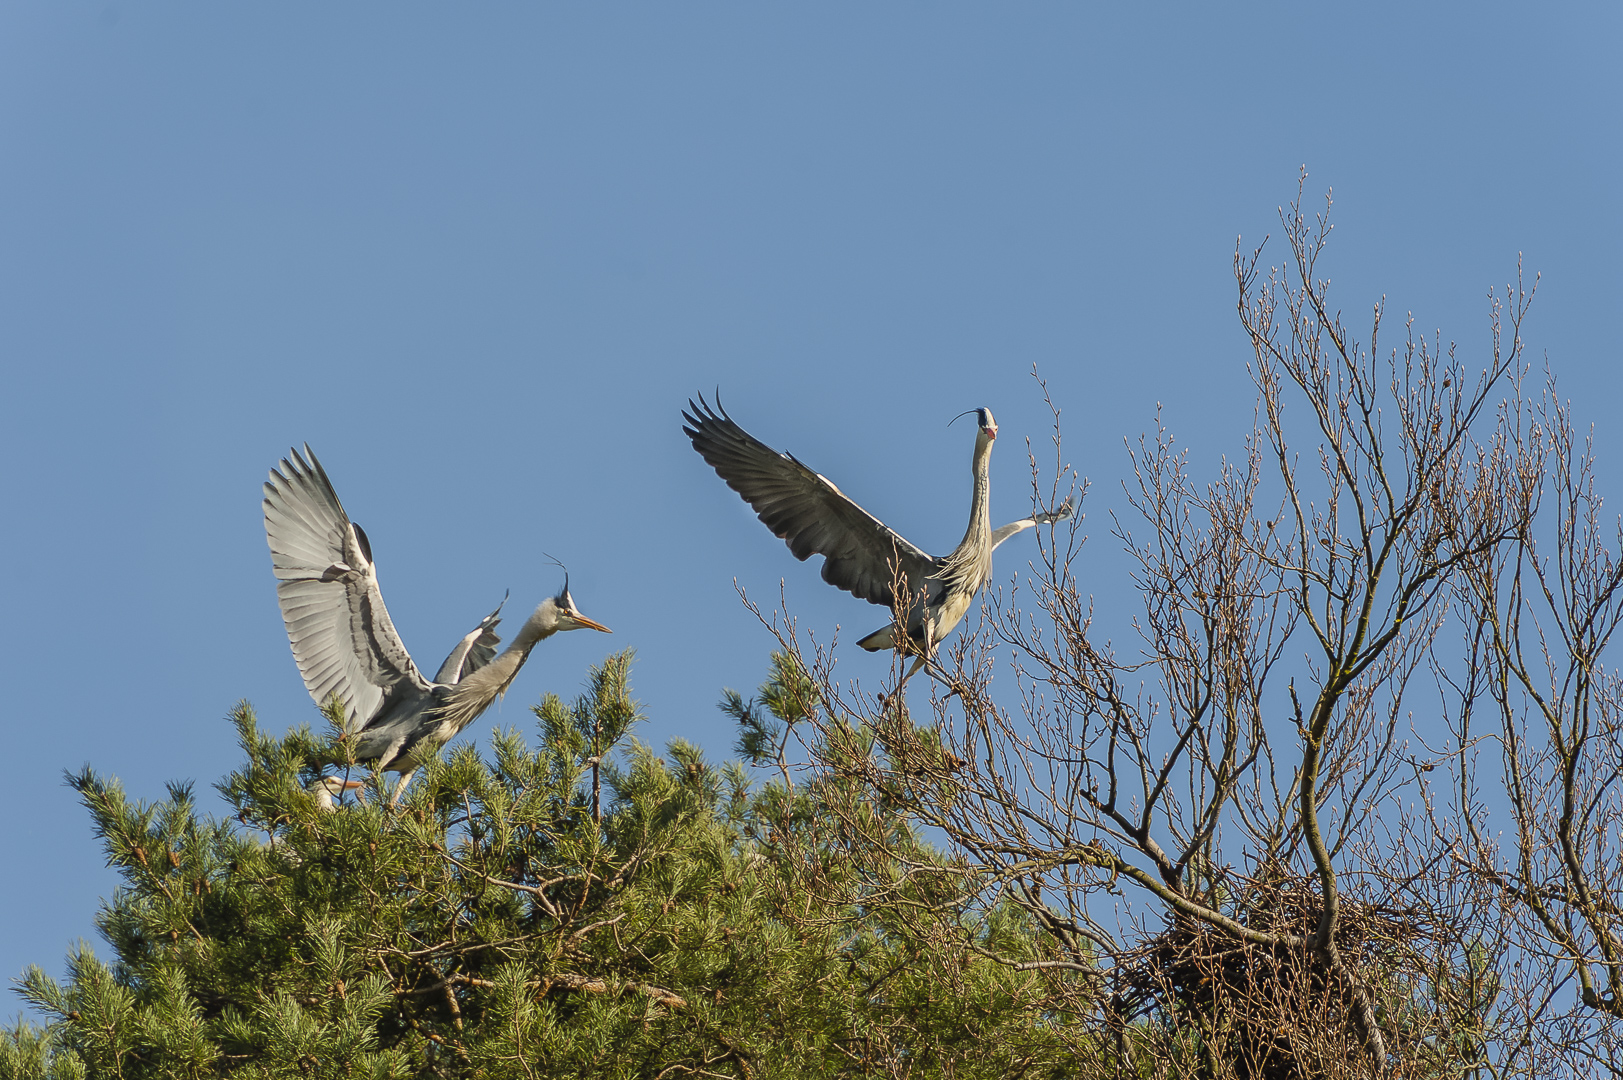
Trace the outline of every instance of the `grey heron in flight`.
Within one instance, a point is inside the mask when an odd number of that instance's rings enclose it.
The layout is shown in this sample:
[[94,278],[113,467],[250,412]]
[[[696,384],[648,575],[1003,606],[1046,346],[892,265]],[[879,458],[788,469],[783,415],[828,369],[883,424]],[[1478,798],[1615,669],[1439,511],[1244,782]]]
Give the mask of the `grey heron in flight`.
[[264,514],[279,600],[294,656],[309,694],[323,708],[336,699],[343,707],[344,731],[357,761],[401,774],[393,796],[397,801],[418,764],[436,747],[452,739],[505,692],[537,643],[557,632],[585,628],[609,632],[608,628],[580,613],[569,594],[567,572],[563,591],[542,601],[504,652],[495,654],[501,604],[460,641],[432,680],[422,676],[393,626],[380,591],[370,543],[365,532],[348,517],[319,461],[306,443],[303,455],[293,449],[264,485]]
[[[897,642],[894,622],[856,642],[868,652],[900,647],[917,658],[902,678],[902,685],[922,666],[931,666],[939,644],[965,616],[975,595],[990,577],[993,550],[1008,538],[1028,528],[1070,518],[1073,504],[1068,498],[1060,508],[991,529],[989,511],[989,460],[998,430],[989,408],[972,409],[979,424],[972,459],[973,486],[968,527],[961,542],[946,556],[932,556],[913,545],[843,494],[836,485],[789,454],[776,452],[746,432],[722,409],[719,394],[714,409],[700,396],[683,415],[692,444],[728,485],[740,494],[773,533],[786,541],[795,558],[804,561],[814,554],[823,555],[822,579],[860,598],[904,614],[906,637]],[[898,581],[907,591],[899,605],[893,590]]]

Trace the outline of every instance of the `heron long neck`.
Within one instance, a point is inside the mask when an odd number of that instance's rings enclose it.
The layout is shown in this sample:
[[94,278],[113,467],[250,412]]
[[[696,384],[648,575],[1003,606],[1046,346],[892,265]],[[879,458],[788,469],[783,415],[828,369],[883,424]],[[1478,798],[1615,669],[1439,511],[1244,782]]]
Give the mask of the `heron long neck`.
[[524,625],[509,646],[487,665],[462,680],[445,693],[442,718],[453,727],[452,735],[460,731],[479,716],[507,689],[537,643],[557,632],[556,614],[539,609]]
[[941,575],[950,587],[966,589],[972,592],[978,589],[990,573],[991,537],[989,506],[989,459],[994,440],[981,433],[977,437],[972,463],[973,487],[969,521],[963,538],[958,546],[947,558],[947,564]]
[[[537,609],[521,628],[511,645],[493,662],[498,662],[508,654],[522,651],[525,657],[536,644],[557,632],[557,616],[543,608]],[[522,666],[522,656],[517,663]]]

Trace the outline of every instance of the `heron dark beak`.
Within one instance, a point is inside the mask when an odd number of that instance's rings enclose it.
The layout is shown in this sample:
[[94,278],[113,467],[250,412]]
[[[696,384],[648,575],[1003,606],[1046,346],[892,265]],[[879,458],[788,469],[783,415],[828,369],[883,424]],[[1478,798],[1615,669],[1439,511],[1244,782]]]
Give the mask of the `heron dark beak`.
[[572,612],[569,617],[582,627],[594,629],[606,633],[613,633],[609,628],[577,612]]

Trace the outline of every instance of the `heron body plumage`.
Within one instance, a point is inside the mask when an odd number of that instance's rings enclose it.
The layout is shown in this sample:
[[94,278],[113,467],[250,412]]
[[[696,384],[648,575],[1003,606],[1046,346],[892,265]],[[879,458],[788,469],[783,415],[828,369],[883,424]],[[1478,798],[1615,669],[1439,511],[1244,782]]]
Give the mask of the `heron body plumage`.
[[295,659],[310,695],[321,707],[335,701],[342,705],[348,758],[401,774],[396,797],[425,755],[463,730],[507,689],[537,643],[558,631],[582,628],[610,631],[576,610],[566,582],[561,594],[543,600],[507,649],[498,655],[496,629],[505,600],[458,643],[431,681],[421,674],[395,629],[382,598],[369,538],[347,515],[318,459],[306,444],[302,455],[294,449],[264,485],[265,526],[278,584],[278,596]]

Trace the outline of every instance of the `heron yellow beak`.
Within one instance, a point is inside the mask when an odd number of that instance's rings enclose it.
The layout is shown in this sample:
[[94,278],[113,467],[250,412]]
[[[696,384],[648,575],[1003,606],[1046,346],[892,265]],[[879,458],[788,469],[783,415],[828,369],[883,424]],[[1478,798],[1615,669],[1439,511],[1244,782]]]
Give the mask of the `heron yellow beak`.
[[613,633],[609,628],[577,612],[572,612],[569,617],[582,627],[594,629],[606,633]]

